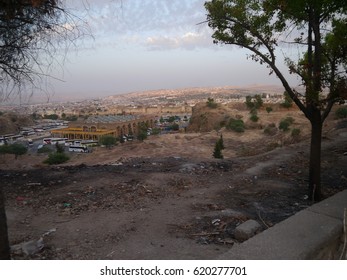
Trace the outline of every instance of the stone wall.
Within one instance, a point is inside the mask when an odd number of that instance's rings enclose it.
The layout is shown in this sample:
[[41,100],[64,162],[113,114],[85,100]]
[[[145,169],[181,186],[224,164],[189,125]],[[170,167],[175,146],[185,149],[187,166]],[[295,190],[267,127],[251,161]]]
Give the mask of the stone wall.
[[[220,256],[221,259],[272,260],[281,260],[326,259],[339,259],[346,239],[346,231],[344,221],[345,212],[347,207],[347,189],[335,195],[300,212],[265,231],[264,231],[242,243],[236,245],[226,253]],[[344,252],[343,259],[346,259],[346,252]]]

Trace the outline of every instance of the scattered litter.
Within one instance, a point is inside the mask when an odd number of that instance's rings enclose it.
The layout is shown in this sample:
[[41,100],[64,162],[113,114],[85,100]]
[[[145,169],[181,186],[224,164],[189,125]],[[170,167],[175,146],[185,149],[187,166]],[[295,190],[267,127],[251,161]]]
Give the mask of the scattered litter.
[[219,226],[221,221],[220,219],[216,219],[212,220],[211,224],[212,222],[212,225],[217,226]]
[[55,228],[53,228],[49,230],[42,235],[42,237],[48,236],[49,235],[54,232],[56,232],[57,229]]

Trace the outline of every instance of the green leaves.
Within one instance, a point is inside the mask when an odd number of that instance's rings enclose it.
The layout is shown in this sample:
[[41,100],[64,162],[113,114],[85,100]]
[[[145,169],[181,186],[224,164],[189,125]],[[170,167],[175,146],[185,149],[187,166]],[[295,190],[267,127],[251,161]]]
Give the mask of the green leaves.
[[253,50],[258,50],[263,47],[267,49],[268,53],[267,57],[272,58],[274,57],[274,48],[277,44],[276,32],[280,31],[284,24],[273,24],[273,14],[265,12],[260,1],[253,1],[237,0],[233,1],[223,0],[213,0],[204,4],[208,12],[207,20],[211,28],[215,31],[212,37],[214,38],[214,42],[217,43],[233,44]]

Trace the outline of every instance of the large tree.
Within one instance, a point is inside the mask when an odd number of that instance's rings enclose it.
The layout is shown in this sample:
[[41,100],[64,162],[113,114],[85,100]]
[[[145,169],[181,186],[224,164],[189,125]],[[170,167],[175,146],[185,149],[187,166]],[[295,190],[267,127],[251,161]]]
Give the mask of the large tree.
[[[47,76],[48,69],[52,64],[58,55],[72,42],[85,33],[80,20],[66,10],[64,1],[56,0],[0,0],[0,102],[4,100],[16,92],[20,93],[24,85],[28,84],[34,87],[40,87],[40,80]],[[0,183],[0,259],[10,259],[10,252],[8,237],[3,187]]]
[[[213,0],[205,3],[208,24],[214,31],[212,36],[215,43],[230,44],[249,50],[251,59],[267,66],[271,73],[275,73],[280,80],[285,90],[311,123],[311,136],[309,174],[309,198],[318,202],[322,197],[321,186],[321,143],[323,123],[331,110],[334,103],[338,101],[346,91],[347,47],[347,2],[338,0],[266,0],[262,1],[252,0]],[[302,82],[303,91],[296,90],[288,81],[288,75],[281,70],[280,66],[284,59],[290,74],[297,75]],[[277,51],[279,49],[292,48],[294,47],[300,51],[299,57],[285,57],[279,61]]]

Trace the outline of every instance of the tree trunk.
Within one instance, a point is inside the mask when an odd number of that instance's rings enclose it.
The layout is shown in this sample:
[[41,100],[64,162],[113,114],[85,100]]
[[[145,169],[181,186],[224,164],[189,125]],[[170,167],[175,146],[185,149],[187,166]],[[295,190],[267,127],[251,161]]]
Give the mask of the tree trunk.
[[7,221],[5,209],[5,200],[2,188],[2,186],[0,186],[0,260],[9,260],[10,258],[10,250],[8,236]]
[[315,114],[315,116],[310,120],[312,129],[311,134],[310,154],[309,173],[309,199],[313,201],[320,201],[322,197],[321,196],[321,146],[322,128],[323,124],[321,120],[320,113],[319,115]]

